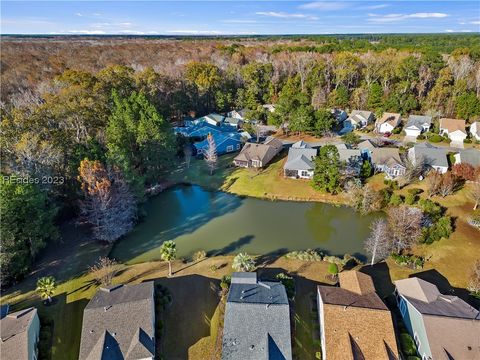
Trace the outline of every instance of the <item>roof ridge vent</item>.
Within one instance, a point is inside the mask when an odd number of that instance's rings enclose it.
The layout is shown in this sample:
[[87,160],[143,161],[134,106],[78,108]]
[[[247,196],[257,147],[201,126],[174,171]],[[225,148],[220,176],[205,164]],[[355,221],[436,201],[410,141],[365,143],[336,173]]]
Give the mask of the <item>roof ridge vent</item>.
[[271,289],[271,286],[261,281],[258,281],[258,285],[262,286],[268,289]]

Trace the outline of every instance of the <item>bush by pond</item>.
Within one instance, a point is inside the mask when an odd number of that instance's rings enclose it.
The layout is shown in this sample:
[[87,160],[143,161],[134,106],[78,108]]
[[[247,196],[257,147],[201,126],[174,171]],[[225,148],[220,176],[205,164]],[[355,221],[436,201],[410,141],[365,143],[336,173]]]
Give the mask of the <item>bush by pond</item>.
[[413,255],[409,255],[391,254],[392,259],[396,262],[395,263],[401,266],[405,266],[409,267],[413,269],[422,269],[424,265],[425,261],[423,257],[421,257]]
[[301,251],[291,251],[284,255],[287,259],[295,259],[305,261],[322,261],[323,257],[321,253],[317,252],[316,250],[308,249],[307,250]]

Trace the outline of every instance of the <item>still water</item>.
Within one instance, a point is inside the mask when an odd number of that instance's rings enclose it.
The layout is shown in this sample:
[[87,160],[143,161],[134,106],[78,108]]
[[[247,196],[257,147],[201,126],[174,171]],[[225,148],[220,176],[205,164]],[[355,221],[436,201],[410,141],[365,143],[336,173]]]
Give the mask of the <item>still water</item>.
[[322,203],[302,202],[272,201],[241,197],[217,191],[208,191],[198,186],[178,186],[151,198],[145,206],[147,216],[127,237],[119,241],[113,249],[111,255],[118,260],[130,263],[135,263],[160,259],[159,248],[162,242],[168,240],[175,240],[177,244],[177,253],[179,257],[186,257],[198,250],[205,250],[209,255],[237,253],[243,251],[253,254],[264,254],[282,251],[313,249],[320,249],[331,255],[342,255],[346,253],[364,257],[363,242],[368,235],[370,223],[379,215],[362,216],[347,207],[340,207]]

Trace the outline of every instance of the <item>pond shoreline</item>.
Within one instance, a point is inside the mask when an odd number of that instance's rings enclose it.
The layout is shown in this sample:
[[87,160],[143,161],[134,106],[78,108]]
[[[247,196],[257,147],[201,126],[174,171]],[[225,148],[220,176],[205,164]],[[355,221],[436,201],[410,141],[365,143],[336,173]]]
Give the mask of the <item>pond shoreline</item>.
[[265,193],[265,195],[261,196],[254,194],[237,192],[230,189],[232,184],[227,185],[229,186],[214,187],[206,186],[203,184],[186,181],[165,181],[154,186],[161,186],[161,191],[149,193],[146,192],[147,199],[153,197],[171,188],[178,186],[199,186],[204,189],[210,191],[219,191],[238,196],[271,201],[281,201],[304,202],[314,202],[327,204],[337,206],[346,206],[352,208],[352,207],[345,198],[338,197],[338,201],[334,201],[320,198],[304,197],[280,195]]

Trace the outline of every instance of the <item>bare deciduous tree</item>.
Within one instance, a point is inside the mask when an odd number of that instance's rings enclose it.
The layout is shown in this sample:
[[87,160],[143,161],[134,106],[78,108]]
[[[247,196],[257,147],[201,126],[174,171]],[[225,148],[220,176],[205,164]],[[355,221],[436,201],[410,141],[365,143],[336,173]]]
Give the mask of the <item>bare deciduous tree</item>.
[[480,298],[480,260],[477,260],[474,265],[473,267],[473,271],[467,288],[473,296]]
[[468,195],[470,198],[474,203],[473,211],[474,210],[476,210],[480,203],[480,176],[478,176],[476,180],[472,182],[472,187],[468,194]]
[[109,286],[118,271],[118,265],[116,261],[107,257],[100,257],[96,263],[96,264],[90,267],[90,271],[93,275],[96,281],[103,286]]
[[421,235],[421,228],[423,217],[422,211],[418,208],[405,206],[391,207],[387,212],[390,231],[391,247],[399,254],[404,250],[410,249],[413,245],[417,243]]
[[448,195],[452,194],[455,189],[457,182],[456,178],[451,172],[447,172],[441,176],[441,181],[438,188],[438,192],[440,196],[444,197]]
[[130,231],[133,227],[136,219],[136,201],[127,184],[118,170],[112,169],[107,169],[98,161],[91,161],[86,159],[81,162],[79,170],[79,177],[84,195],[84,199],[80,204],[80,210],[85,220],[92,225],[95,238],[102,241],[113,242]]
[[371,265],[374,265],[377,259],[382,260],[388,256],[391,251],[391,244],[389,240],[389,234],[388,225],[386,221],[382,219],[373,222],[371,226],[371,231],[370,235],[366,240],[364,245],[366,252],[372,256]]
[[430,198],[431,197],[435,195],[438,194],[439,188],[442,181],[442,176],[438,171],[434,170],[431,170],[425,180],[427,185],[427,192]]
[[191,167],[190,166],[192,155],[192,148],[190,144],[185,144],[183,148],[183,152],[186,165],[187,168]]
[[217,153],[216,145],[212,135],[210,133],[207,138],[208,144],[207,148],[204,151],[204,155],[205,161],[206,161],[210,171],[210,175],[212,175],[217,165],[218,158]]

